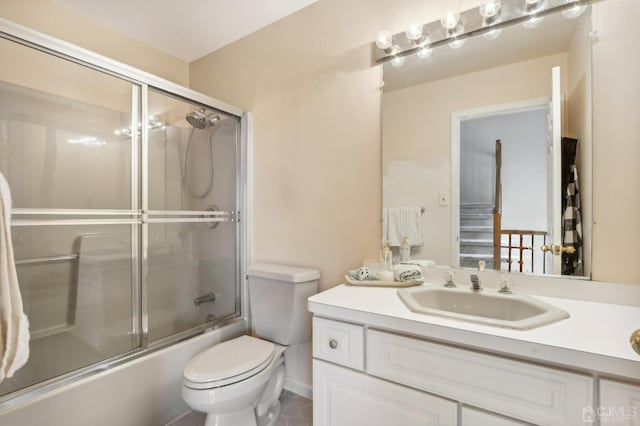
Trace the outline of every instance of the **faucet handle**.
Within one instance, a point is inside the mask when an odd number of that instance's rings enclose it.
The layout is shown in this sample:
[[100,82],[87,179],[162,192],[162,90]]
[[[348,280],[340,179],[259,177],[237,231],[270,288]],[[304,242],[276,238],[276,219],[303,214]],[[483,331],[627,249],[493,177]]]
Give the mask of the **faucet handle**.
[[511,289],[512,285],[509,279],[505,277],[505,278],[502,279],[499,290],[498,289],[499,293],[507,294],[511,294],[513,293]]
[[477,274],[472,274],[470,275],[471,285],[471,289],[474,291],[478,291],[482,290],[480,280]]
[[444,283],[444,287],[451,288],[455,288],[456,286],[455,282],[454,281],[455,275],[453,271],[452,270],[448,270],[447,273],[447,279],[445,285]]
[[481,272],[485,271],[486,263],[484,260],[479,260],[478,263],[478,271]]

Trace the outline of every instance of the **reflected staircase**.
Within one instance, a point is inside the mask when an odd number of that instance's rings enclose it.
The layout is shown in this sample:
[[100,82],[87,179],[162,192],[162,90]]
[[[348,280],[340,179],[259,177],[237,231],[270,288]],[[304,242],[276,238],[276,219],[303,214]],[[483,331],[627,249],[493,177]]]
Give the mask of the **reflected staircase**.
[[460,228],[459,255],[460,265],[464,267],[468,267],[477,268],[479,260],[485,260],[487,270],[494,268],[493,214],[494,210],[493,203],[465,203],[460,205]]

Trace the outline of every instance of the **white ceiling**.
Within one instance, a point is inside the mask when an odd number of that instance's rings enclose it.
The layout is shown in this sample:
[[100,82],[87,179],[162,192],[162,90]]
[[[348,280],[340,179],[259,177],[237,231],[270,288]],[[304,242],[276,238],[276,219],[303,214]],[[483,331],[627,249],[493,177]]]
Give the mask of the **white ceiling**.
[[58,3],[69,7],[90,18],[129,36],[185,61],[190,62],[264,27],[318,0],[141,0],[54,0]]

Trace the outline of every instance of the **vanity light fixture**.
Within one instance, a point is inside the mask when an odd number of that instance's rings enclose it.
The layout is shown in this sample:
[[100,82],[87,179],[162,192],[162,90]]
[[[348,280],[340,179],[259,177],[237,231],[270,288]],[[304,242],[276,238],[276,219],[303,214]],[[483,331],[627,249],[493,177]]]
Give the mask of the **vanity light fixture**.
[[527,29],[532,29],[537,28],[542,22],[544,17],[540,17],[533,15],[531,17],[522,23],[522,26]]
[[538,10],[543,6],[544,0],[524,0],[525,2],[525,10],[530,13],[534,11]]
[[433,51],[433,48],[432,48],[424,46],[418,50],[416,54],[419,58],[424,59],[430,57]]
[[393,37],[389,30],[383,30],[378,33],[375,42],[377,47],[383,50],[387,53],[391,53],[393,49]]
[[446,15],[440,20],[441,24],[448,32],[454,30],[458,25],[460,21],[460,17],[461,17],[460,13],[454,10],[448,10]]
[[485,2],[479,6],[479,11],[480,15],[484,18],[486,22],[490,22],[496,19],[499,15],[501,8],[501,0],[490,0]]
[[583,4],[578,0],[566,0],[566,3],[574,3],[572,7],[569,8],[562,11],[563,16],[568,19],[573,19],[577,18],[583,14],[587,7],[587,5]]
[[454,49],[460,49],[466,42],[466,38],[459,38],[460,35],[464,34],[464,28],[462,24],[459,24],[455,29],[447,31],[447,34],[451,39],[448,44],[450,48]]
[[525,28],[532,29],[539,27],[547,15],[561,13],[568,19],[574,19],[582,15],[591,3],[598,0],[479,0],[474,7],[463,11],[456,9],[449,9],[441,19],[422,24],[415,22],[407,25],[403,31],[395,34],[385,30],[378,33],[373,50],[373,58],[376,63],[392,62],[395,67],[403,66],[405,56],[415,55],[422,59],[428,58],[436,47],[447,45],[453,49],[460,49],[465,43],[467,38],[481,35],[488,40],[495,40],[501,36],[504,28],[511,25],[520,24]]
[[502,29],[501,28],[497,28],[490,31],[483,33],[483,37],[488,40],[494,40],[498,38],[501,34],[502,33]]
[[448,44],[450,48],[455,50],[459,49],[464,46],[465,42],[466,44],[466,39],[460,39],[456,38],[451,41]]
[[407,26],[407,27],[405,31],[405,35],[407,39],[413,42],[417,42],[418,41],[422,38],[423,32],[423,26],[416,23],[412,23]]
[[405,62],[405,60],[406,60],[404,56],[394,56],[390,63],[392,66],[397,68],[402,66]]

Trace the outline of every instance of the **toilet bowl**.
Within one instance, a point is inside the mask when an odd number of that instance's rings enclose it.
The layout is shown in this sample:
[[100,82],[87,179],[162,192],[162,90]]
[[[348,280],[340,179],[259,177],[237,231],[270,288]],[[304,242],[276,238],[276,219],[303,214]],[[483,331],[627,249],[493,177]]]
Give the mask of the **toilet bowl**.
[[279,415],[279,399],[284,381],[284,347],[255,337],[243,336],[217,345],[202,352],[192,359],[185,369],[182,390],[182,399],[194,410],[207,413],[206,426],[221,426],[232,425],[237,426],[272,425]]
[[194,410],[207,413],[205,426],[272,426],[276,423],[280,410],[279,398],[283,388],[285,376],[284,353],[287,345],[308,341],[311,334],[311,317],[306,308],[306,299],[317,292],[319,272],[312,269],[269,264],[251,266],[248,271],[251,308],[257,337],[243,336],[220,343],[197,354],[185,367],[182,390],[182,399]]

